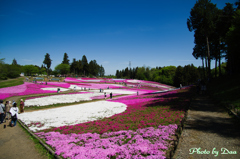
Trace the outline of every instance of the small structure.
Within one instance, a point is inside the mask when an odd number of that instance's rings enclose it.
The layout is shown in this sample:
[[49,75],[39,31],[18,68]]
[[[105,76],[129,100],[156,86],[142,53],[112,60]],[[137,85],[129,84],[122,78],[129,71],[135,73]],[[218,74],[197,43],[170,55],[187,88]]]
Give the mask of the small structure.
[[56,81],[60,82],[60,79],[56,78],[52,78],[51,81]]

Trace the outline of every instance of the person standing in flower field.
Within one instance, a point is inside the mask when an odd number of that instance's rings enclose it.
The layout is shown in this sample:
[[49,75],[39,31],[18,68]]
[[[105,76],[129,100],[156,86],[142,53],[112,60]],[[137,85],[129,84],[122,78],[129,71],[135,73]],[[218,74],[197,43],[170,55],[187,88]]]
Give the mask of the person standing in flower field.
[[21,99],[20,106],[20,113],[23,113],[24,111],[24,104],[23,99]]
[[106,92],[104,92],[104,96],[106,100]]
[[10,108],[10,103],[9,102],[11,101],[6,101],[5,106],[6,118],[8,121],[11,117],[10,112],[9,113],[11,106]]
[[112,91],[110,94],[110,99],[112,99]]
[[14,105],[15,101],[13,99],[12,105]]
[[0,124],[2,124],[5,116],[5,107],[3,103],[3,100],[0,100]]
[[12,108],[10,110],[11,115],[11,119],[10,126],[13,126],[11,127],[16,126],[18,115],[18,110],[19,112],[17,105],[17,103],[14,103]]

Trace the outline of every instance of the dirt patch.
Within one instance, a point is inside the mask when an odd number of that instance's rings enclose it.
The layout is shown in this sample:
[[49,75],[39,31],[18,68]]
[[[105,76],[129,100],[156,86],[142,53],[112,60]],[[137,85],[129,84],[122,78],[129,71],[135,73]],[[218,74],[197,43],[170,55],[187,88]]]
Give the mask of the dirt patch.
[[214,105],[208,97],[201,96],[197,98],[192,102],[184,128],[182,135],[180,139],[178,147],[173,158],[176,159],[200,159],[204,158],[209,159],[213,158],[216,159],[240,159],[240,121],[238,121],[229,116],[226,110],[218,105]]
[[[37,149],[36,150],[35,145],[34,143],[31,139],[29,135],[20,127],[19,122],[15,127],[11,127],[7,126],[10,120],[5,123],[1,124],[0,125],[0,151],[1,149],[0,158],[3,159],[44,159],[45,157],[41,155]],[[4,128],[4,125],[6,125],[6,128]]]

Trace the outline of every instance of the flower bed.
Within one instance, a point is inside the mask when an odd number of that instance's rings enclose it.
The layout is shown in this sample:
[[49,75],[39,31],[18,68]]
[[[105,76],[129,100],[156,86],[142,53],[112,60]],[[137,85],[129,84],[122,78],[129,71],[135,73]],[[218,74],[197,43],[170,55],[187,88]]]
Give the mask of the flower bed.
[[169,140],[172,140],[171,137],[175,132],[177,128],[176,124],[172,125],[164,126],[160,125],[156,128],[150,127],[136,130],[136,131],[129,130],[125,130],[114,132],[105,133],[101,135],[96,133],[76,134],[61,134],[58,132],[50,132],[46,133],[42,132],[35,134],[39,137],[46,140],[46,143],[53,147],[56,151],[56,155],[61,155],[65,158],[82,158],[80,159],[89,158],[114,158],[112,157],[121,158],[140,158],[165,159],[166,151],[169,146]]
[[25,82],[24,84],[16,86],[3,88],[0,89],[0,99],[3,99],[14,96],[20,96],[34,94],[38,94],[51,93],[55,93],[58,91],[43,90],[40,88],[48,88],[53,86],[42,85],[36,84]]
[[58,131],[65,134],[72,133],[76,133],[80,134],[88,132],[93,133],[98,133],[102,134],[102,133],[111,131],[130,130],[135,130],[141,128],[153,126],[154,127],[160,125],[179,124],[184,116],[185,110],[187,108],[189,101],[189,93],[183,93],[181,94],[176,91],[171,92],[156,94],[152,94],[136,96],[119,97],[118,99],[114,98],[115,99],[109,101],[122,103],[128,105],[126,111],[108,118],[104,118],[103,120],[95,121],[79,124],[50,129],[45,131]]
[[33,106],[44,106],[56,104],[65,103],[72,103],[82,101],[88,101],[92,100],[91,97],[98,96],[102,95],[102,93],[82,93],[80,94],[63,94],[59,95],[43,96],[45,97],[31,99],[25,100],[25,105],[26,107]]
[[60,92],[65,91],[69,91],[69,89],[63,88],[55,88],[57,87],[53,88],[50,87],[46,88],[40,88],[43,90],[56,91],[59,89],[60,89]]
[[59,82],[47,82],[47,85],[56,86],[56,87],[69,88],[70,86],[70,84],[69,83]]
[[47,129],[53,127],[57,127],[76,124],[91,121],[98,120],[103,118],[112,116],[112,115],[120,113],[126,110],[126,105],[121,103],[115,102],[104,101],[101,101],[97,102],[86,103],[74,105],[64,107],[60,107],[52,109],[42,110],[31,112],[24,112],[26,113],[19,114],[18,118],[27,125],[29,129],[33,131],[37,131]]
[[[25,100],[33,99],[38,98],[49,96],[51,95],[41,95],[41,96],[27,97]],[[93,92],[88,92],[82,91],[80,92],[76,92],[66,93],[69,94],[82,94],[87,93],[91,93]],[[58,94],[61,95],[66,95],[64,94]]]

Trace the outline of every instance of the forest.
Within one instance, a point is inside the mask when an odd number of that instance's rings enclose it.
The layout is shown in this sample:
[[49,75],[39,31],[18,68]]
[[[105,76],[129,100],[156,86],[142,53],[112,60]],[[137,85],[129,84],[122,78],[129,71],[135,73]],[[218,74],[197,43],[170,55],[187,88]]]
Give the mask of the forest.
[[2,80],[10,78],[14,78],[19,77],[21,73],[25,73],[23,74],[27,76],[42,75],[52,75],[59,76],[57,75],[72,76],[80,76],[99,77],[103,77],[105,73],[105,70],[103,66],[98,64],[95,59],[88,62],[87,57],[83,54],[82,59],[76,60],[74,57],[72,62],[70,64],[67,53],[64,53],[63,59],[62,63],[55,66],[54,70],[53,70],[49,67],[51,67],[52,60],[49,53],[46,53],[43,63],[40,67],[36,65],[20,65],[18,64],[16,59],[14,58],[12,62],[12,64],[8,64],[4,63],[4,58],[0,59],[0,80]]

